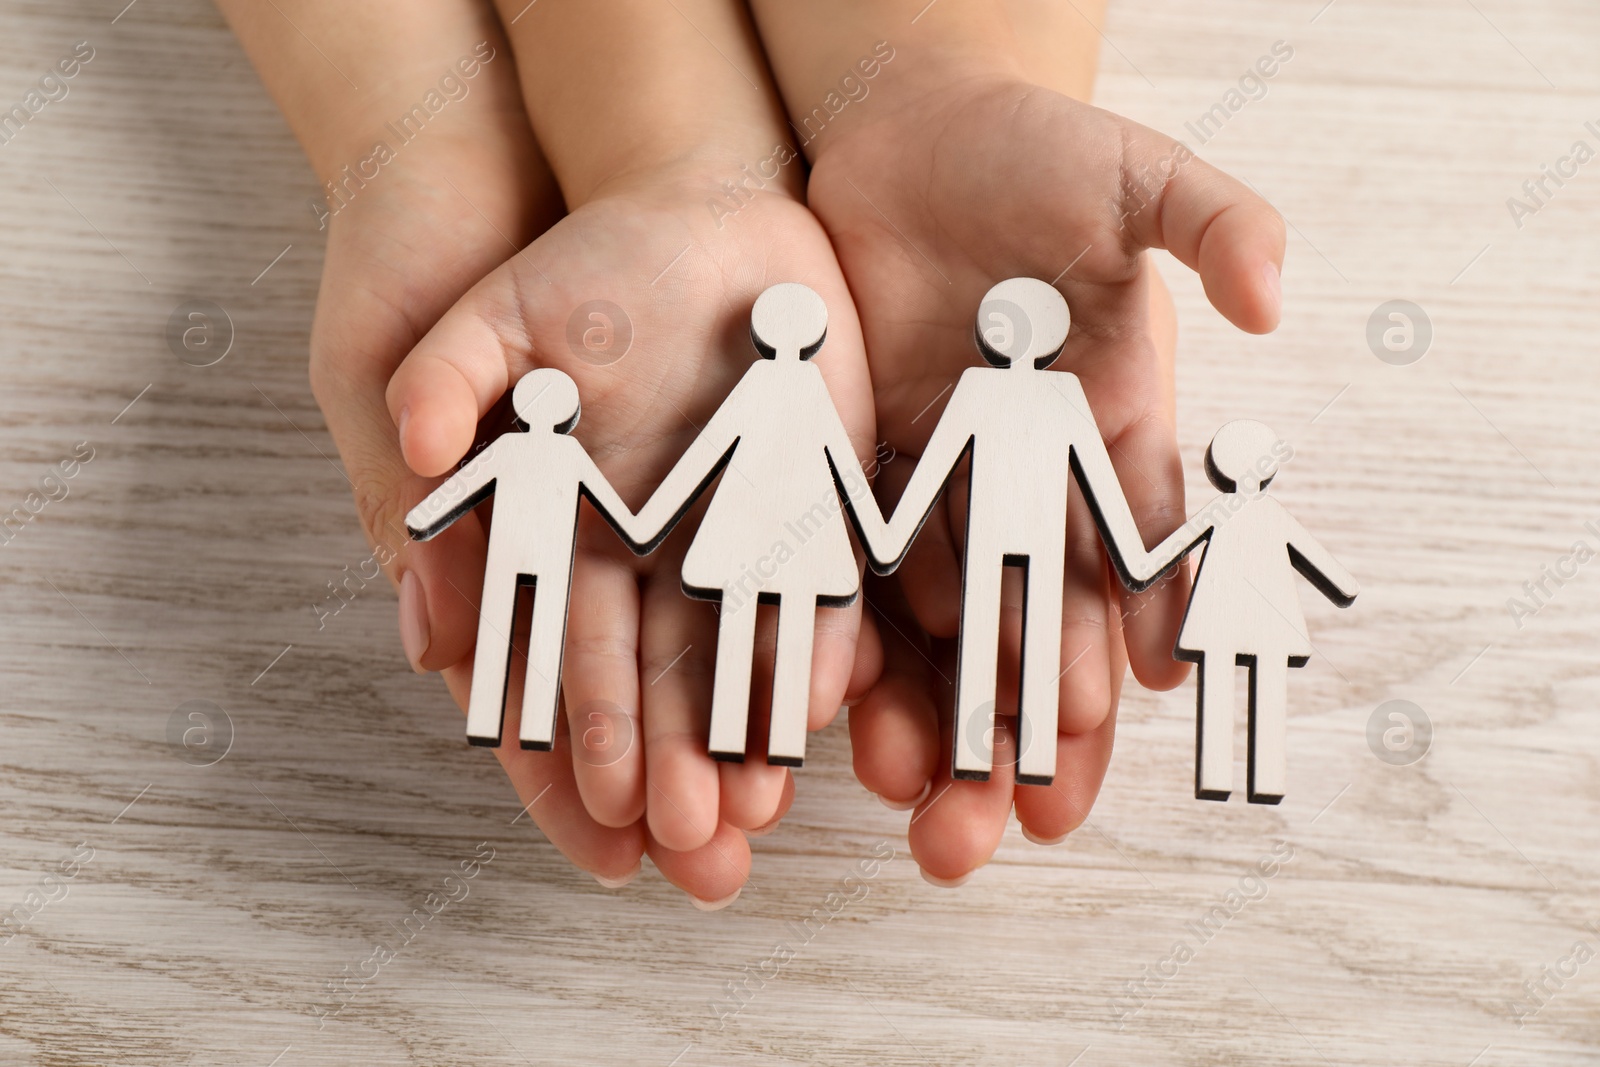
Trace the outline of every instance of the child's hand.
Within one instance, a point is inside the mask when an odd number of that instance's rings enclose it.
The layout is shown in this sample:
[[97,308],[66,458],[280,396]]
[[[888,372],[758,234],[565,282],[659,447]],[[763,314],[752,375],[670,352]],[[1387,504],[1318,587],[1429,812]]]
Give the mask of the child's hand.
[[[800,202],[798,166],[767,168],[787,133],[747,12],[737,0],[598,0],[580,5],[500,5],[516,54],[525,105],[572,214],[478,285],[418,344],[388,386],[389,409],[411,469],[430,478],[447,472],[474,442],[475,428],[516,379],[535,366],[555,366],[575,378],[584,410],[575,435],[630,506],[642,503],[753,361],[749,314],[757,294],[776,281],[801,281],[820,292],[831,312],[828,345],[816,359],[859,453],[872,450],[872,403],[859,327],[826,235]],[[622,827],[645,815],[651,854],[668,878],[704,902],[729,898],[750,867],[744,830],[769,828],[786,809],[794,788],[788,771],[755,757],[743,764],[717,764],[706,751],[717,626],[713,607],[685,598],[678,574],[694,518],[655,555],[639,561],[585,508],[574,569],[562,683],[576,786],[594,820]],[[865,692],[877,667],[875,642],[864,640],[858,668],[859,608],[819,611],[809,715],[813,729],[830,719],[848,692]],[[422,664],[441,668],[467,653],[477,620],[453,615],[431,590],[417,608],[428,636]],[[478,542],[460,565],[481,575],[484,547]],[[757,663],[770,662],[771,626],[757,638]],[[766,733],[758,720],[749,733],[754,754]],[[771,685],[757,670],[755,691]]]
[[[780,281],[803,280],[821,294],[831,310],[827,343],[816,359],[860,455],[872,452],[872,403],[862,344],[849,296],[823,230],[803,205],[782,192],[762,192],[721,222],[706,202],[719,194],[717,175],[657,173],[611,183],[469,292],[412,351],[388,385],[388,402],[410,468],[428,476],[444,474],[471,448],[479,421],[519,377],[536,366],[558,367],[576,379],[584,410],[575,434],[631,507],[641,505],[756,357],[749,335],[749,309],[763,288]],[[693,532],[693,519],[656,554],[637,560],[598,516],[585,507],[574,570],[562,687],[572,738],[583,739],[595,708],[607,717],[597,751],[573,742],[575,783],[593,817],[607,826],[626,826],[646,813],[650,833],[666,850],[727,852],[722,870],[743,872],[749,861],[742,833],[769,825],[785,811],[792,789],[789,772],[760,758],[761,729],[752,730],[752,758],[743,764],[716,763],[705,750],[717,632],[713,606],[686,598],[679,583],[683,549]],[[813,730],[830,720],[846,697],[857,663],[858,605],[819,611],[810,712]],[[429,640],[423,666],[447,668],[469,652],[476,621],[428,591]],[[482,576],[482,538],[461,545],[451,567]],[[857,689],[863,692],[875,665],[868,656]],[[503,735],[514,740],[517,727],[508,720]],[[771,683],[758,675],[757,692]]]
[[[440,606],[436,640],[403,625],[407,645],[455,663],[469,654],[474,606],[482,581],[482,528],[474,516],[425,546],[408,541],[402,517],[431,484],[407,470],[383,395],[391,376],[414,344],[468,288],[561,215],[561,199],[528,126],[512,61],[494,12],[479,0],[332,8],[306,0],[265,7],[240,0],[219,2],[323,180],[344,180],[332,204],[323,283],[311,338],[313,388],[344,462],[363,524],[391,578],[401,583],[403,604],[422,592]],[[579,867],[609,884],[632,876],[647,848],[670,879],[706,900],[724,899],[742,884],[749,857],[741,834],[724,835],[718,851],[671,854],[649,839],[642,820],[613,828],[591,818],[578,795],[564,731],[553,753],[524,752],[512,745],[497,752],[533,822]],[[341,171],[371,157],[374,137],[445,76],[457,98],[376,172],[358,180]],[[468,668],[457,665],[444,676],[463,705]],[[481,58],[493,48],[474,76],[460,73],[462,56]],[[316,51],[306,48],[300,29],[321,43]],[[370,89],[351,93],[346,74]]]
[[[1254,333],[1273,329],[1279,316],[1278,269],[1285,245],[1282,220],[1265,202],[1159,133],[1013,76],[917,68],[910,60],[872,118],[819,146],[809,189],[810,204],[829,231],[860,311],[875,386],[880,433],[911,467],[937,420],[944,391],[976,359],[973,310],[993,280],[1022,275],[1054,280],[1072,305],[1073,329],[1056,369],[1078,373],[1147,546],[1184,522],[1182,474],[1174,434],[1170,305],[1143,250],[1162,247],[1199,272],[1213,304],[1235,324]],[[1182,575],[1145,595],[1121,594],[1125,631],[1113,608],[1118,592],[1087,509],[1076,499],[1071,510],[1057,783],[1015,789],[1017,817],[1036,839],[1056,839],[1083,822],[1109,758],[1112,716],[1126,655],[1143,684],[1162,689],[1181,682],[1187,668],[1170,657],[1188,586]],[[947,746],[930,747],[932,692],[903,684],[852,712],[852,738],[868,754],[859,761],[868,789],[903,802],[946,780]],[[935,638],[956,635],[963,503],[958,478],[946,513],[935,512],[900,576],[916,621]],[[961,783],[917,825],[918,859],[937,877],[955,877],[986,860],[1002,829],[1007,803],[991,803],[987,821],[965,813],[957,791],[1001,790],[999,774],[991,783]],[[1019,634],[1015,602],[1001,637],[1014,675]],[[914,714],[893,704],[922,703]]]
[[[342,457],[369,540],[395,554],[388,570],[402,582],[403,598],[427,588],[443,603],[435,652],[450,656],[449,626],[475,623],[475,604],[481,585],[482,530],[471,517],[432,543],[410,544],[403,524],[404,509],[427,491],[429,482],[407,471],[383,396],[390,377],[415,342],[472,283],[503,260],[508,248],[497,229],[522,235],[540,231],[559,213],[559,203],[525,128],[520,145],[482,135],[453,144],[415,145],[412,157],[400,159],[331,220],[324,275],[311,341],[313,388]],[[569,756],[521,751],[512,745],[497,752],[532,820],[577,866],[605,880],[621,879],[637,868],[646,843],[642,825],[606,826],[589,817],[576,790]],[[453,691],[464,700],[467,669],[461,666],[445,673]],[[471,653],[470,630],[465,648],[457,644],[454,663]],[[544,172],[544,189],[525,181]],[[449,161],[433,159],[435,149]]]

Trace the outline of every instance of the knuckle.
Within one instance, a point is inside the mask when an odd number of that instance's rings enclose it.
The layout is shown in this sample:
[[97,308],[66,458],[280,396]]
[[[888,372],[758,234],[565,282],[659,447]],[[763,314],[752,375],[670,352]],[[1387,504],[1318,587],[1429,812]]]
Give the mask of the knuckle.
[[358,479],[352,491],[359,519],[370,543],[392,545],[397,551],[410,540],[403,522],[407,507],[397,488],[369,475]]

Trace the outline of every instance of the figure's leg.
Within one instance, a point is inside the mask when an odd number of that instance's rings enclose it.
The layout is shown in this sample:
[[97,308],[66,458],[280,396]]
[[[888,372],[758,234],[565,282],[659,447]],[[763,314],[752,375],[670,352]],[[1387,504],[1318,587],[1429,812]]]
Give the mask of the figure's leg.
[[1207,651],[1200,660],[1197,690],[1197,758],[1195,795],[1199,799],[1226,801],[1231,793],[1233,769],[1233,737],[1236,661],[1234,653]]
[[1263,653],[1257,657],[1251,672],[1249,704],[1248,802],[1277,805],[1285,796],[1287,772],[1286,743],[1287,656],[1274,653]]
[[769,764],[798,767],[802,765],[805,752],[811,683],[816,606],[816,597],[810,594],[787,594],[780,600],[767,758]]
[[534,585],[532,615],[528,644],[528,659],[521,710],[520,741],[522,749],[548,751],[552,748],[556,726],[560,679],[569,606],[570,569],[539,574]]
[[959,642],[953,778],[986,782],[992,770],[995,705],[1003,565],[998,554],[983,553],[969,543],[964,566]]
[[467,734],[469,742],[476,745],[496,746],[500,744],[508,677],[507,671],[519,577],[514,568],[498,565],[492,554],[486,567],[468,708]]
[[731,590],[724,595],[720,612],[712,704],[709,751],[713,758],[735,762],[744,761],[750,707],[749,700],[758,602],[756,598],[739,595]]
[[1025,572],[1019,694],[1019,741],[1016,781],[1020,784],[1050,785],[1055,775],[1060,694],[1064,569],[1064,551],[1030,557]]

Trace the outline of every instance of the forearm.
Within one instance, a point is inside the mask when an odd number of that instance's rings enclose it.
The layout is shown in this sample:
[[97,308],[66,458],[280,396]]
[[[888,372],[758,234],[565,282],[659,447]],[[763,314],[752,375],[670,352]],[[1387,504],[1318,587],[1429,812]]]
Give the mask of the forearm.
[[[1104,0],[1076,0],[1068,5],[1049,0],[879,0],[749,0],[773,70],[807,155],[814,158],[832,139],[862,119],[863,113],[891,109],[896,99],[913,98],[967,76],[1012,76],[1087,101],[1095,75]],[[864,104],[876,95],[878,104]]]
[[[613,185],[675,173],[726,174],[737,182],[745,165],[753,170],[789,140],[783,110],[745,7],[736,0],[585,0],[581,3],[528,5],[526,0],[497,0],[515,52],[528,113],[571,209]],[[798,197],[802,181],[797,166],[782,167],[766,184]]]
[[[511,151],[533,171],[543,169],[532,142],[498,18],[487,0],[342,0],[337,5],[310,0],[216,0],[303,148],[319,179],[336,193],[345,170],[388,165],[372,157],[379,143],[396,159],[409,155],[447,156],[451,141],[469,139]],[[422,146],[412,151],[406,137],[415,137]],[[418,136],[423,125],[433,126],[426,138]],[[411,115],[415,105],[423,108],[422,116]]]

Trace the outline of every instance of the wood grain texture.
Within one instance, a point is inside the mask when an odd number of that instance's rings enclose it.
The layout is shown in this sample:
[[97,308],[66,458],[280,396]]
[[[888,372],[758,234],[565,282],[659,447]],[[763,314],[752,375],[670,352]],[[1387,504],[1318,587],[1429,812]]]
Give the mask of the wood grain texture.
[[[1600,10],[1582,0],[1117,2],[1106,34],[1099,102],[1180,137],[1273,198],[1291,223],[1285,326],[1263,340],[1227,328],[1183,270],[1164,262],[1181,312],[1180,433],[1194,501],[1209,498],[1199,461],[1210,435],[1229,418],[1259,418],[1295,447],[1272,491],[1362,582],[1351,611],[1303,596],[1317,655],[1296,678],[1289,707],[1290,796],[1279,808],[1193,801],[1194,691],[1126,694],[1113,770],[1091,822],[1056,849],[1009,834],[993,863],[957,892],[926,886],[903,847],[904,817],[879,808],[853,781],[842,726],[813,737],[794,812],[756,847],[754,882],[731,910],[703,915],[656,877],[612,894],[575,871],[529,827],[492,757],[467,745],[443,685],[405,668],[389,589],[374,582],[320,628],[313,605],[368,556],[304,369],[322,243],[307,203],[317,184],[219,17],[201,0],[117,0],[16,0],[0,10],[0,103],[10,106],[80,39],[96,58],[0,154],[0,511],[10,511],[84,441],[94,455],[0,552],[8,608],[0,622],[0,909],[32,912],[0,949],[0,1061],[9,1064],[770,1064],[1591,1064],[1600,1059],[1600,964],[1574,948],[1600,942],[1600,571],[1573,542],[1600,549],[1596,336],[1600,329],[1600,164],[1591,164],[1517,227],[1505,203],[1600,120]],[[232,317],[233,350],[214,367],[189,367],[167,350],[167,317],[187,299],[213,300]],[[1381,362],[1367,344],[1368,316],[1393,299],[1414,300],[1432,320],[1431,350],[1408,367]],[[1366,740],[1375,708],[1409,699],[1432,719],[1432,750],[1409,767],[1382,762]],[[227,711],[232,747],[211,767],[185,763],[167,733],[176,710],[197,699]],[[1201,145],[1187,132],[1281,39],[1294,56]],[[320,1027],[313,1007],[347,970],[370,974],[346,1010]],[[452,874],[469,890],[424,923],[413,916]],[[1515,619],[1507,603],[1549,569],[1540,603]],[[896,856],[855,891],[842,880],[892,847]],[[465,882],[460,863],[494,855]]]

